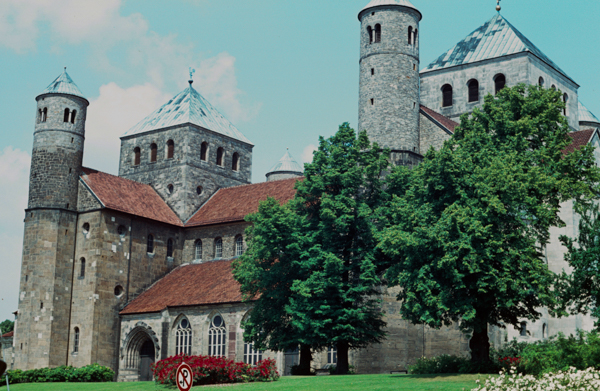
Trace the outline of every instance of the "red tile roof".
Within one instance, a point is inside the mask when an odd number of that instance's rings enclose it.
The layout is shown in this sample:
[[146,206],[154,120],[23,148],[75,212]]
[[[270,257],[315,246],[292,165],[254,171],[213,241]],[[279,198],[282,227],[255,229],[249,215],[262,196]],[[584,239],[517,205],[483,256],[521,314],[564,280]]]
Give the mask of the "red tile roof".
[[186,222],[185,226],[199,226],[238,221],[242,221],[246,215],[257,212],[260,201],[264,200],[269,196],[279,200],[281,204],[285,203],[293,198],[295,194],[294,184],[301,178],[292,178],[282,180],[272,181],[255,184],[245,185],[220,189]]
[[9,338],[14,336],[14,331],[9,331],[11,332],[6,333],[1,336],[3,338]]
[[460,124],[443,115],[434,111],[426,106],[420,105],[420,111],[430,118],[435,122],[447,129],[450,133],[454,134],[454,129]]
[[242,297],[239,283],[234,280],[231,268],[232,260],[221,260],[195,264],[180,266],[154,284],[125,307],[120,313],[121,315],[142,313],[159,312],[168,307],[175,307],[231,303],[242,302]]
[[81,178],[105,207],[111,209],[146,218],[157,221],[179,226],[183,225],[179,218],[150,185],[144,184],[131,180],[109,174],[88,168],[83,168]]
[[567,154],[579,149],[583,146],[590,142],[593,135],[596,129],[585,129],[587,130],[582,130],[569,133],[569,135],[573,140],[573,142],[563,150],[563,153]]

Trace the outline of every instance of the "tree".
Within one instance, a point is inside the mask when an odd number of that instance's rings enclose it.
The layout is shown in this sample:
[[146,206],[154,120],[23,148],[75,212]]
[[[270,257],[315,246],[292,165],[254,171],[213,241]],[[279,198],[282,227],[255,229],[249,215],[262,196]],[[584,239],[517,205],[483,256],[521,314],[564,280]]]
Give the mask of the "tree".
[[14,321],[8,320],[8,319],[0,323],[0,335],[2,335],[9,332],[14,330]]
[[471,115],[463,115],[454,136],[438,151],[429,150],[421,164],[412,170],[397,167],[388,178],[389,191],[394,195],[388,207],[381,210],[389,225],[381,231],[379,248],[395,261],[387,273],[390,285],[399,285],[402,289],[398,296],[402,303],[401,314],[414,323],[425,323],[435,328],[458,321],[464,331],[473,332],[470,344],[473,362],[489,362],[488,325],[519,327],[520,319],[536,320],[540,315],[538,308],[545,306],[554,307],[553,276],[543,259],[542,247],[549,241],[549,227],[564,225],[558,215],[561,202],[589,196],[593,185],[600,178],[589,149],[584,149],[566,155],[562,152],[570,142],[568,122],[561,113],[564,106],[559,92],[538,87],[519,85],[501,90],[496,96],[486,95],[482,110],[475,109]]

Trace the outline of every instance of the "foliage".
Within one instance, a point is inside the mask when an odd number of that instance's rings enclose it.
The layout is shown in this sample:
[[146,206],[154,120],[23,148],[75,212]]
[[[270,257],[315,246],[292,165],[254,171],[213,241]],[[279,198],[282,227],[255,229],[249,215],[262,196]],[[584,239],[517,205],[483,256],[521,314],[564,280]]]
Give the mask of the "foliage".
[[214,384],[262,381],[274,381],[280,378],[276,368],[276,364],[275,360],[269,359],[260,360],[254,367],[249,364],[234,361],[223,357],[205,356],[190,356],[183,354],[164,359],[152,364],[152,370],[157,383],[174,385],[176,376],[177,369],[182,362],[187,363],[192,368],[193,376],[193,385]]
[[424,357],[417,360],[417,362],[413,365],[409,366],[409,372],[412,374],[439,374],[462,373],[461,368],[465,368],[469,362],[467,358],[444,354],[436,357],[429,358]]
[[524,375],[516,373],[515,369],[511,369],[508,373],[502,372],[499,377],[487,379],[484,384],[473,389],[472,391],[510,391],[514,390],[525,391],[535,391],[542,390],[546,391],[555,390],[584,391],[600,389],[600,372],[592,368],[585,370],[579,370],[575,368],[570,368],[564,371],[548,373],[539,378],[532,375]]
[[571,141],[568,124],[562,113],[563,105],[560,92],[535,86],[519,85],[501,90],[496,96],[487,95],[482,110],[475,109],[471,116],[463,115],[454,135],[439,151],[429,150],[421,164],[411,170],[399,166],[388,177],[388,189],[393,196],[389,207],[380,210],[389,223],[380,236],[379,248],[395,262],[386,274],[390,284],[402,287],[397,298],[402,302],[401,313],[405,319],[437,328],[456,322],[462,330],[472,332],[470,345],[473,361],[489,361],[488,325],[515,326],[524,318],[538,320],[540,307],[554,307],[555,297],[552,287],[554,276],[543,259],[542,247],[548,243],[550,226],[564,226],[558,215],[561,201],[589,197],[600,176],[589,147],[565,155],[563,151]]
[[14,330],[14,321],[12,321],[8,319],[7,319],[0,323],[0,335],[7,333]]
[[[78,368],[70,366],[62,366],[54,368],[42,368],[23,371],[18,369],[7,371],[10,384],[25,383],[68,382],[109,382],[113,381],[114,375],[114,371],[107,367],[101,366],[97,364],[94,364]],[[6,384],[5,375],[0,378],[0,384]]]

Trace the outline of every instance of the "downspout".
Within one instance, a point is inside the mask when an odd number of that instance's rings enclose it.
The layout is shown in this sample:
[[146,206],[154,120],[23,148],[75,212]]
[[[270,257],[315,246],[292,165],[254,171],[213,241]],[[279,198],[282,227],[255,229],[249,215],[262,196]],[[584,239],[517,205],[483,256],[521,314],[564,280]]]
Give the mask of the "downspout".
[[126,290],[126,296],[125,303],[129,303],[129,294],[130,276],[130,272],[132,253],[132,246],[133,224],[134,220],[132,215],[130,222],[130,231],[129,242],[128,263],[127,275]]
[[74,236],[74,243],[72,263],[72,275],[70,292],[69,309],[68,331],[67,338],[67,345],[66,358],[65,365],[68,366],[69,354],[70,344],[71,320],[72,314],[73,294],[75,266],[76,262],[77,241],[78,223],[79,217],[79,213],[76,213],[76,220]]

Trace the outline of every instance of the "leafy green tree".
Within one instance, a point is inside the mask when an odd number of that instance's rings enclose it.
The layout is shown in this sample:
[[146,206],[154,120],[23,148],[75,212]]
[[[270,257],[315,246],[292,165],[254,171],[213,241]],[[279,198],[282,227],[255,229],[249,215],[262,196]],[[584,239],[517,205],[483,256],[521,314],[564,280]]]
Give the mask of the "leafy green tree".
[[8,320],[8,319],[0,323],[0,335],[7,333],[14,330],[14,321]]
[[589,196],[593,185],[600,179],[589,148],[566,155],[562,152],[570,142],[568,123],[562,113],[564,106],[559,92],[532,86],[519,85],[501,90],[496,96],[486,95],[482,110],[475,109],[472,115],[463,115],[454,136],[438,151],[429,150],[421,164],[412,170],[399,167],[388,177],[389,190],[394,196],[388,207],[381,210],[390,224],[381,232],[379,248],[396,262],[387,272],[390,285],[398,285],[402,288],[398,296],[402,303],[401,315],[415,323],[425,323],[435,328],[458,321],[464,331],[473,332],[470,344],[473,362],[485,363],[489,361],[488,325],[518,327],[521,318],[536,320],[540,315],[538,308],[545,306],[554,307],[556,300],[552,287],[554,276],[543,259],[542,247],[549,241],[549,227],[564,225],[558,215],[561,201]]

